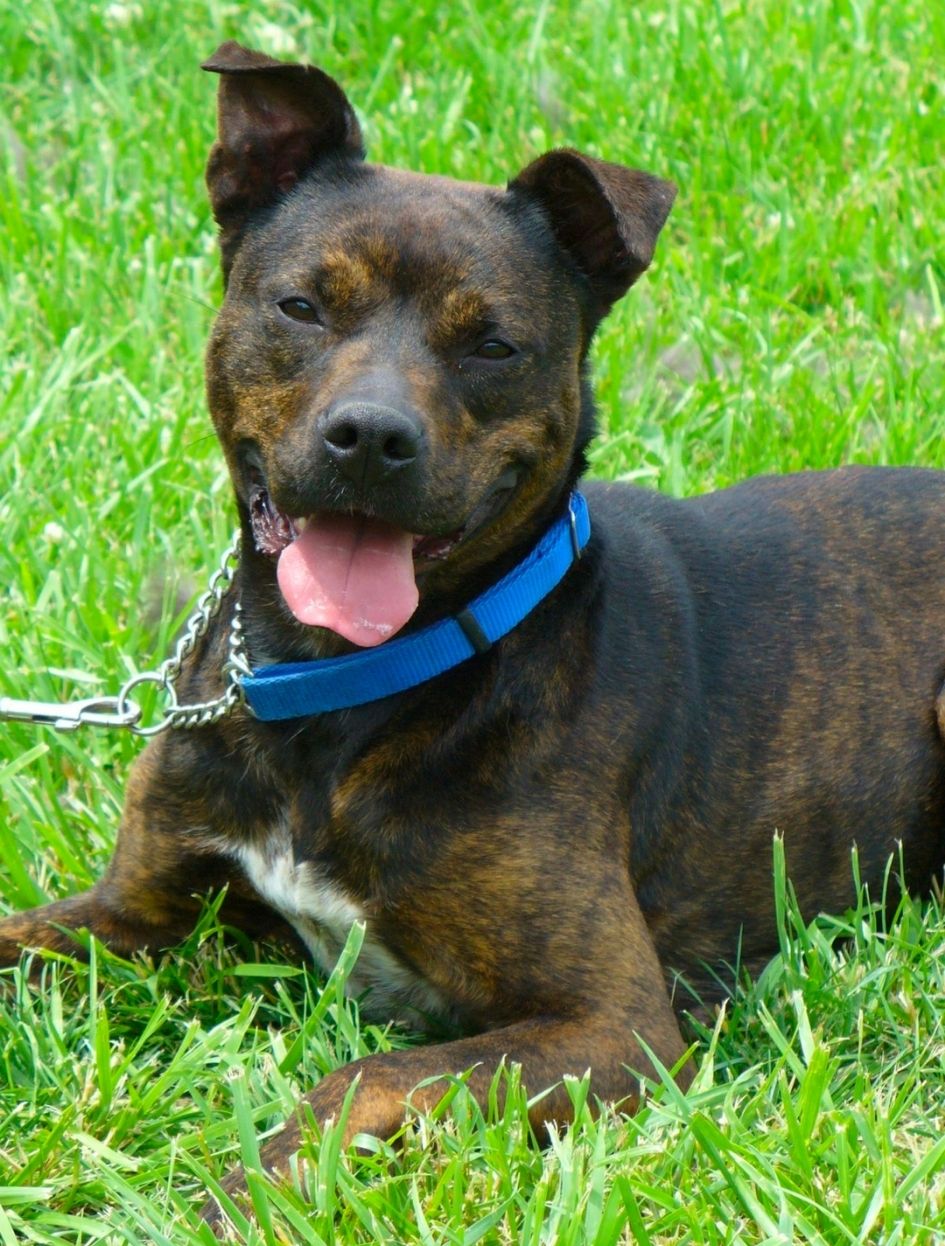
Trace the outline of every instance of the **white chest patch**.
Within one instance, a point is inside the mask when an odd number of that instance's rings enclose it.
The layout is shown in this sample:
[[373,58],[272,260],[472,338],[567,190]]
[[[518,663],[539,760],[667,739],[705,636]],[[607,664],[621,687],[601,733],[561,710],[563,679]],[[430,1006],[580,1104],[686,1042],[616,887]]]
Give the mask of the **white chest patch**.
[[354,997],[364,996],[363,1011],[369,1018],[402,1020],[414,1028],[426,1028],[432,1019],[446,1017],[450,1008],[438,989],[405,965],[372,934],[371,924],[363,907],[332,882],[319,876],[311,862],[297,862],[289,829],[280,825],[262,843],[240,845],[234,853],[247,877],[262,899],[291,924],[325,972],[330,972],[343,949],[353,923],[364,922],[366,931],[359,958],[346,983],[346,993]]

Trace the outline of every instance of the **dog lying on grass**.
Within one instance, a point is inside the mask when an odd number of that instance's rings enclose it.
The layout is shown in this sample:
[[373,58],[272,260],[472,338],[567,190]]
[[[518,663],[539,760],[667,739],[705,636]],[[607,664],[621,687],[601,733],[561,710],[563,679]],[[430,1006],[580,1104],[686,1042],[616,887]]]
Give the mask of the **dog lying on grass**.
[[[570,1115],[562,1077],[591,1070],[591,1093],[632,1111],[652,1054],[689,1080],[676,1011],[720,998],[730,963],[758,969],[777,948],[770,875],[772,833],[784,833],[791,877],[804,911],[842,909],[851,901],[850,845],[857,844],[862,880],[877,887],[890,854],[901,841],[907,886],[922,890],[945,860],[945,764],[941,691],[945,659],[945,477],[927,470],[850,469],[759,480],[682,502],[623,485],[579,484],[594,423],[586,356],[599,321],[647,268],[676,191],[667,181],[565,149],[540,156],[502,190],[365,164],[359,124],[341,88],[317,68],[277,62],[228,42],[204,66],[220,76],[219,135],[207,168],[227,290],[207,355],[209,407],[232,475],[243,539],[235,588],[182,674],[181,701],[205,701],[219,695],[237,606],[254,675],[246,684],[249,703],[213,727],[159,736],[135,764],[114,860],[90,892],[0,921],[0,962],[13,963],[25,946],[75,950],[68,931],[84,928],[122,953],[167,947],[189,932],[205,893],[226,886],[223,919],[254,934],[291,930],[329,968],[357,920],[367,931],[352,985],[376,1013],[456,1031],[453,1041],[373,1056],[328,1075],[305,1099],[316,1122],[335,1117],[357,1078],[345,1135],[396,1133],[408,1098],[429,1109],[446,1089],[438,1077],[466,1070],[480,1100],[503,1060],[522,1065],[537,1128]],[[264,1164],[282,1172],[301,1143],[297,1120],[264,1147]],[[668,990],[681,974],[692,993]]]

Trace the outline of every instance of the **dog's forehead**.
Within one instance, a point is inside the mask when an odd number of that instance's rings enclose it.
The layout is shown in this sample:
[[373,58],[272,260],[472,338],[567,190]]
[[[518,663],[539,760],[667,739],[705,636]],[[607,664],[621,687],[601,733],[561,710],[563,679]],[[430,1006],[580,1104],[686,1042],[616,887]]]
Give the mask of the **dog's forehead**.
[[492,203],[506,194],[504,188],[482,183],[455,178],[444,175],[423,173],[417,171],[367,163],[364,167],[384,193],[393,196],[402,194],[414,201],[466,203],[470,205]]
[[326,262],[365,265],[381,276],[411,276],[417,280],[483,281],[547,264],[554,250],[551,232],[504,189],[471,182],[372,165],[347,166],[305,179],[288,197],[266,231],[265,250],[298,271],[310,266],[321,268]]

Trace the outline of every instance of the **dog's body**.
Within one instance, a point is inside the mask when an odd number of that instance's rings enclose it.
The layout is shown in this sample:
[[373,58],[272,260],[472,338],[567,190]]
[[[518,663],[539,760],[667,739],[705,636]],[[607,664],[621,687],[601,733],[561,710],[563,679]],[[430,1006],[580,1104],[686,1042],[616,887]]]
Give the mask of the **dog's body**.
[[[879,889],[888,857],[902,841],[909,885],[922,889],[945,860],[945,759],[937,705],[945,663],[945,586],[936,572],[945,541],[945,477],[934,472],[852,469],[751,482],[720,494],[680,502],[625,486],[587,485],[593,537],[560,586],[492,649],[401,695],[308,719],[263,724],[242,711],[212,728],[162,735],[136,763],[115,860],[92,892],[0,922],[0,960],[13,961],[22,946],[73,947],[64,929],[85,927],[121,951],[165,947],[188,932],[206,890],[227,884],[224,918],[256,934],[291,927],[323,965],[330,965],[354,920],[368,927],[353,985],[376,1011],[461,1034],[450,1042],[363,1060],[326,1078],[308,1097],[317,1120],[336,1114],[355,1075],[361,1075],[347,1131],[393,1134],[416,1084],[467,1068],[480,1097],[503,1059],[518,1062],[533,1093],[591,1068],[594,1094],[632,1107],[649,1063],[636,1035],[669,1067],[685,1053],[673,1009],[717,999],[734,961],[756,969],[776,950],[770,840],[784,833],[790,873],[805,911],[843,908],[852,896],[850,845],[857,844],[861,877]],[[245,544],[235,591],[183,675],[179,699],[196,702],[218,694],[234,604],[239,599],[253,664],[314,659],[377,641],[357,629],[413,630],[456,611],[520,560],[567,504],[593,425],[583,363],[597,321],[647,265],[673,196],[666,183],[565,151],[542,157],[503,192],[361,165],[358,126],[338,86],[322,75],[225,45],[208,67],[222,74],[220,133],[208,174],[229,287],[207,359],[210,405],[234,478]],[[397,570],[376,573],[400,604],[372,620],[310,593],[323,522],[343,545],[371,532]],[[568,1098],[560,1086],[533,1106],[534,1122],[568,1118]],[[265,1159],[278,1168],[299,1144],[296,1125],[270,1143]],[[420,604],[412,616],[402,551],[409,533]],[[432,1104],[444,1087],[429,1080],[414,1102]],[[371,587],[354,551],[348,572]]]

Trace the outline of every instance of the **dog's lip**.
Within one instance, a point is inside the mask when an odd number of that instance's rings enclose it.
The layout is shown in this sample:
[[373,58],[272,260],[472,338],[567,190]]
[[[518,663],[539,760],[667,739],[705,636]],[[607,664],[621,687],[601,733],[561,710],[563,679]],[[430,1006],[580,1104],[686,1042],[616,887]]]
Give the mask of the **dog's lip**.
[[494,521],[505,510],[516,490],[520,475],[517,470],[510,468],[499,477],[472,511],[465,524],[447,537],[414,537],[414,559],[420,561],[440,561],[452,553],[455,548],[469,540]]
[[264,483],[254,479],[249,487],[248,506],[255,547],[260,552],[275,558],[298,537],[300,530],[294,520],[275,507]]
[[[500,475],[460,527],[446,534],[412,533],[414,561],[422,564],[442,561],[456,549],[498,517],[510,500],[518,483],[519,473],[512,468]],[[254,464],[249,488],[248,505],[255,546],[258,552],[276,558],[301,534],[316,515],[291,516],[280,510],[273,502],[262,473]]]

